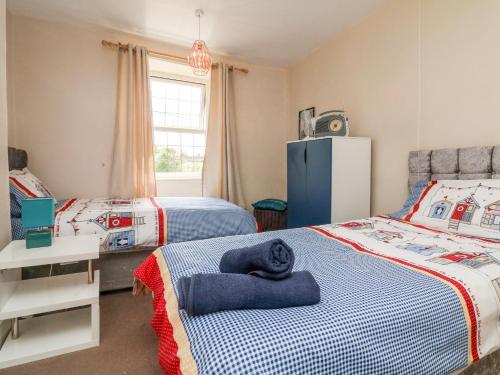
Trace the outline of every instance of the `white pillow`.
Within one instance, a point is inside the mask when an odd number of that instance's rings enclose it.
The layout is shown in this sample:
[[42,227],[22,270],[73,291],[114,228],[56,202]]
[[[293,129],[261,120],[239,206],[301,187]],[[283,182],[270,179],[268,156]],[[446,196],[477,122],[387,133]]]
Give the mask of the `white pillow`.
[[[20,197],[24,196],[25,198],[33,197],[54,197],[52,193],[43,185],[43,183],[26,168],[22,170],[15,170],[9,171],[9,180],[11,189],[11,193],[14,189],[14,191],[18,192]],[[56,202],[55,197],[54,200]]]
[[404,219],[413,223],[420,224],[439,229],[469,235],[489,238],[500,239],[500,180],[490,179],[486,180],[434,180],[424,189],[417,201],[410,210],[408,215]]

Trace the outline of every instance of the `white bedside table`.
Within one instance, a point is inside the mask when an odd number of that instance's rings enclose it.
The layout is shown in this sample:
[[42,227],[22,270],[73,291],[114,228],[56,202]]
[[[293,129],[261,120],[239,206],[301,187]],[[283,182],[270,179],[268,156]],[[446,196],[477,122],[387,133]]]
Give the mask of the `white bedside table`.
[[[16,281],[8,289],[12,292],[0,309],[0,321],[12,319],[12,331],[0,349],[0,369],[99,345],[99,271],[92,270],[92,259],[99,259],[99,239],[94,236],[80,236],[76,237],[53,237],[53,245],[49,247],[26,249],[24,240],[13,241],[0,252],[0,270],[59,263],[88,260],[88,272]],[[36,317],[28,317],[36,314],[44,314]],[[68,311],[57,312],[65,309],[72,309]],[[74,309],[83,306],[89,307]]]

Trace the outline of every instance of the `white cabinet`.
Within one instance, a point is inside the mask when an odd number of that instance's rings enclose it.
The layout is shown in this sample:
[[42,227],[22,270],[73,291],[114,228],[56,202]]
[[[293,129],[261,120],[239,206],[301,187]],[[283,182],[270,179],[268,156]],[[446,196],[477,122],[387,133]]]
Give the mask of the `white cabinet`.
[[369,217],[370,213],[371,155],[371,142],[370,138],[346,137],[326,137],[302,141],[288,142],[287,147],[287,180],[288,202],[288,227],[293,228],[339,222]]

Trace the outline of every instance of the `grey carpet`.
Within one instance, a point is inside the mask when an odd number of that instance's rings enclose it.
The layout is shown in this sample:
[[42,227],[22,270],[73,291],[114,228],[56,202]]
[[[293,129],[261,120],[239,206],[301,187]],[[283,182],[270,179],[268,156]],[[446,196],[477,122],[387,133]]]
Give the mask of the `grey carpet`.
[[152,315],[151,296],[139,297],[133,297],[129,291],[101,295],[100,301],[101,325],[100,346],[93,348],[2,370],[0,370],[0,375],[57,375],[61,374],[82,375],[136,374],[140,375],[161,374],[157,357],[157,342],[155,334],[150,325]]

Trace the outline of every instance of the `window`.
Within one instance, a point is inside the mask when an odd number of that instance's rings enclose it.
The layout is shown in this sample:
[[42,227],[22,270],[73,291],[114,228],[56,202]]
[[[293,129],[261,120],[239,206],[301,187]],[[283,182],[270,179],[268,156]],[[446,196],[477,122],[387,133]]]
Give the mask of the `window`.
[[173,178],[186,178],[197,179],[201,178],[201,173],[205,152],[205,84],[159,77],[151,77],[151,84],[155,153],[155,168],[158,179]]

